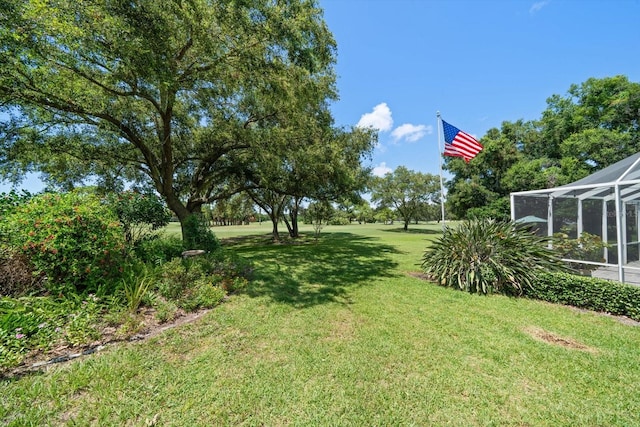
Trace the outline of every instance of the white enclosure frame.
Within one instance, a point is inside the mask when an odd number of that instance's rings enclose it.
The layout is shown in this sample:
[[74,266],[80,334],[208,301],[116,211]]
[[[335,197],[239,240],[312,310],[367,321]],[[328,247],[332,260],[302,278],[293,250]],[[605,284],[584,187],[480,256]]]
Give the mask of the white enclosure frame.
[[[606,267],[616,267],[618,280],[625,283],[625,270],[640,272],[640,266],[636,267],[627,264],[627,245],[632,244],[638,244],[640,240],[640,219],[638,215],[638,206],[640,202],[640,153],[636,153],[587,177],[567,185],[545,189],[510,193],[511,211],[511,219],[515,221],[525,216],[518,212],[517,205],[518,197],[525,196],[547,198],[547,235],[551,235],[560,230],[554,230],[553,200],[571,198],[577,200],[577,236],[582,235],[584,218],[583,219],[582,204],[584,200],[602,200],[602,218],[601,237],[604,242],[608,241],[607,201],[615,204],[616,244],[617,254],[616,263],[609,263],[609,252],[606,248],[603,255],[604,263],[593,262],[581,260],[566,260]],[[629,211],[635,218],[635,227],[638,231],[638,236],[627,236],[627,207],[633,207]],[[627,237],[635,237],[630,243]]]

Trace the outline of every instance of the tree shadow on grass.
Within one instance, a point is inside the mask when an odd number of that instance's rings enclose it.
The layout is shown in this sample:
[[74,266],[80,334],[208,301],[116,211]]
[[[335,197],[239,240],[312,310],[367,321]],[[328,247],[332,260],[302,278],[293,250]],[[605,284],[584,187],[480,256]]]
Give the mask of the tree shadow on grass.
[[419,234],[442,234],[442,230],[441,229],[437,230],[427,229],[419,229],[411,228],[411,225],[407,230],[405,230],[401,227],[396,228],[382,229],[382,228],[379,230],[386,232],[400,233]]
[[349,303],[348,290],[356,287],[363,286],[380,277],[391,277],[398,274],[395,270],[397,263],[391,259],[391,254],[400,253],[395,247],[377,242],[376,239],[348,233],[323,234],[317,241],[313,239],[294,240],[280,244],[269,243],[263,236],[250,236],[246,238],[237,238],[231,245],[237,253],[253,261],[255,265],[254,277],[247,290],[247,294],[253,297],[267,296],[274,301],[289,304],[298,307],[307,307],[330,302]]

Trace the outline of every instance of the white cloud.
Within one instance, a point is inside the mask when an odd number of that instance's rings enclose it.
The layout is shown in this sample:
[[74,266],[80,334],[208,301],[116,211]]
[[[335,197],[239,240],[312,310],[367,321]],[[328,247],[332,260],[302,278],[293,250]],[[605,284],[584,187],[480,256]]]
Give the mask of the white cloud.
[[362,128],[366,128],[370,127],[380,131],[389,131],[393,125],[393,121],[391,111],[386,103],[380,103],[374,107],[372,112],[363,114],[356,126]]
[[400,141],[402,138],[409,142],[415,142],[419,140],[426,135],[433,133],[433,126],[418,125],[408,124],[403,124],[392,131],[391,135],[395,142]]
[[544,7],[550,3],[550,0],[543,0],[545,1],[540,1],[533,4],[530,9],[528,13],[533,14],[538,12]]
[[386,166],[386,162],[381,162],[379,165],[374,167],[373,170],[373,175],[380,177],[392,172],[392,169]]

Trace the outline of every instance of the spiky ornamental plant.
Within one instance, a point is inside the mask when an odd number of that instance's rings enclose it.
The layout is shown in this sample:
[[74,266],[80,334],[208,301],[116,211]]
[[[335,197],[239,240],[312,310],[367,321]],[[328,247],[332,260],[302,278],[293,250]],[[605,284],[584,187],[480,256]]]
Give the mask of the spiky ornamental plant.
[[562,271],[566,268],[557,253],[548,247],[548,238],[538,237],[526,228],[520,227],[512,222],[500,222],[492,220],[470,220],[462,223],[456,228],[446,228],[442,237],[434,242],[426,251],[422,260],[423,272],[443,286],[457,288],[473,293],[502,293],[512,295],[521,295],[524,287],[532,287],[538,273],[548,271]]

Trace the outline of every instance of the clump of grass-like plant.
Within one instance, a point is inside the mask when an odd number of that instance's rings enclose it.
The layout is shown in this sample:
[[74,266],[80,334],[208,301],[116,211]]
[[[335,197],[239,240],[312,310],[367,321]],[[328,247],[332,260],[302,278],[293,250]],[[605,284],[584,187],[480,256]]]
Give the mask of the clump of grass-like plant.
[[145,271],[141,277],[133,276],[134,275],[122,280],[122,285],[128,309],[130,313],[135,314],[142,303],[145,297],[148,293],[155,277]]
[[422,261],[423,272],[443,286],[457,288],[473,293],[502,293],[512,295],[522,295],[524,287],[532,287],[539,272],[562,271],[566,269],[557,253],[548,247],[548,238],[538,237],[528,229],[519,226],[513,222],[502,222],[491,220],[471,220],[463,222],[456,228],[447,228],[440,239],[435,240],[424,254]]

